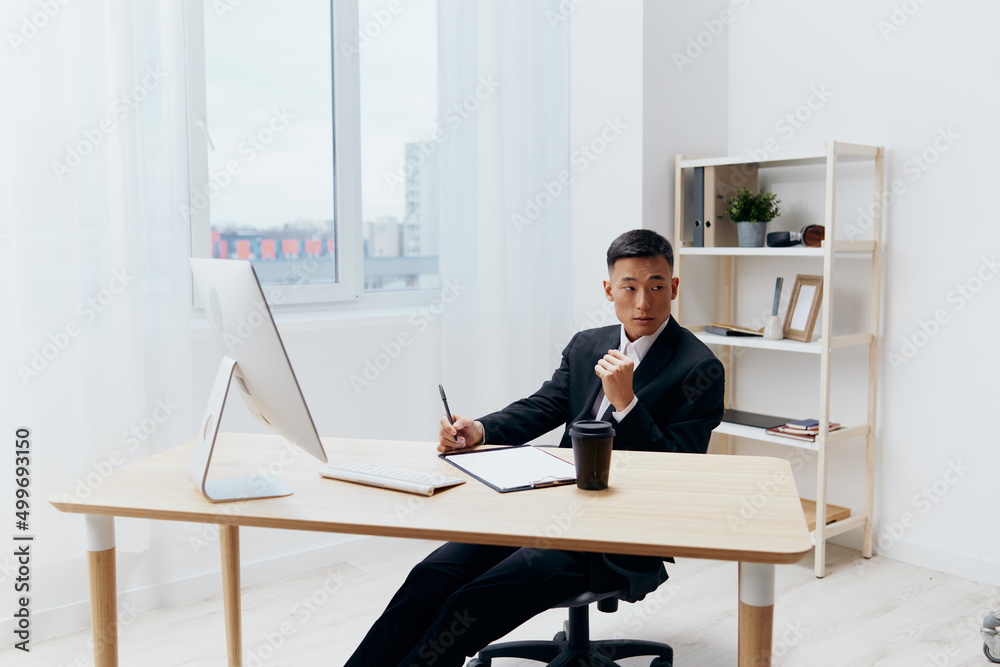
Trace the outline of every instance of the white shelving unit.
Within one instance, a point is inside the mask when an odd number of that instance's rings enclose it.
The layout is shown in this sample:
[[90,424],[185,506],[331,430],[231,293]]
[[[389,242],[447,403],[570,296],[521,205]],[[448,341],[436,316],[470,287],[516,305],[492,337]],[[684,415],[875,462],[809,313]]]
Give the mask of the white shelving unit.
[[[819,410],[820,430],[814,443],[769,435],[763,429],[724,422],[714,431],[721,436],[722,452],[731,452],[731,438],[736,437],[816,451],[816,501],[803,499],[804,510],[816,525],[811,534],[816,547],[814,569],[817,578],[825,575],[825,545],[828,538],[855,529],[863,529],[863,557],[872,556],[872,530],[878,353],[881,280],[882,196],[884,185],[884,147],[828,141],[825,150],[757,161],[736,157],[686,159],[684,155],[677,155],[675,174],[675,255],[674,275],[681,278],[681,289],[673,309],[675,317],[707,344],[715,346],[726,370],[726,407],[733,408],[734,389],[731,382],[736,361],[735,348],[747,348],[812,355],[818,358]],[[683,246],[685,170],[699,167],[753,165],[759,168],[825,165],[825,216],[826,240],[821,247],[759,248],[718,247],[700,248]],[[735,287],[736,263],[739,257],[812,258],[822,261],[823,288],[819,334],[811,343],[789,340],[769,341],[754,337],[727,337],[704,332],[705,323],[697,324],[683,321],[684,267],[686,261],[707,262],[706,256],[722,262],[721,310],[732,324],[736,321]],[[874,181],[873,240],[836,242],[836,191],[838,162],[874,161]],[[829,432],[831,362],[835,349],[854,346],[868,346],[867,421]],[[842,254],[871,258],[871,287],[868,331],[832,336],[832,296],[834,289],[833,257]],[[850,510],[827,504],[827,472],[831,445],[858,437],[866,438],[864,514],[850,517]],[[826,521],[815,521],[816,516],[826,517]],[[806,356],[801,363],[812,364]]]

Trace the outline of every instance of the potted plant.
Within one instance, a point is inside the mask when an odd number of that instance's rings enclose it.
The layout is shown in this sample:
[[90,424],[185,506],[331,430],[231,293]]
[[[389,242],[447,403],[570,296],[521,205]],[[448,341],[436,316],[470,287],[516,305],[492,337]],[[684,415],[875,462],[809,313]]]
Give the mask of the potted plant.
[[765,243],[766,225],[780,213],[778,205],[780,201],[775,194],[762,190],[756,195],[745,187],[738,190],[736,195],[726,200],[727,212],[731,221],[737,224],[739,243],[739,247],[763,247]]

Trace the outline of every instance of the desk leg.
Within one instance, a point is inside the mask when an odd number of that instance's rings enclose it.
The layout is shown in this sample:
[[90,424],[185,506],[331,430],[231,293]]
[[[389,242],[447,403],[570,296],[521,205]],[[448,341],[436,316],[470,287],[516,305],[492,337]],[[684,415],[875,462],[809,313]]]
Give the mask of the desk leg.
[[118,667],[117,626],[116,567],[114,524],[114,517],[99,515],[85,515],[86,525],[86,546],[88,554],[88,566],[90,590],[90,600],[95,667]]
[[747,563],[740,562],[739,567],[739,658],[738,663],[740,667],[770,667],[771,663],[773,620],[774,588],[775,566],[771,564]]
[[241,606],[240,564],[239,551],[239,527],[234,525],[220,525],[219,529],[223,584],[223,595],[226,627],[227,649],[228,663],[230,667],[242,667]]

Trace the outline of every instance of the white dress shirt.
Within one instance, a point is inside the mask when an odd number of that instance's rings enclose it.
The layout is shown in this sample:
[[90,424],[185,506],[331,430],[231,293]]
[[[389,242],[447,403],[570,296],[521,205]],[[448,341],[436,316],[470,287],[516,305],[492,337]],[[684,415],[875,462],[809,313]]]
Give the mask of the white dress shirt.
[[[669,322],[672,316],[668,316],[667,320],[652,334],[638,338],[635,342],[629,341],[623,324],[620,329],[620,344],[618,349],[626,356],[634,361],[633,374],[647,353]],[[602,387],[599,391],[594,404],[594,419],[598,421],[610,405]],[[634,407],[639,400],[634,396],[632,401],[624,410],[612,412],[612,416],[616,422],[621,422]],[[483,437],[477,445],[485,444],[486,440],[486,432],[483,426]]]
[[[641,362],[658,337],[669,322],[672,315],[668,317],[654,333],[639,338],[634,341],[629,341],[623,324],[621,326],[619,351],[634,362],[633,374],[637,370]],[[594,404],[595,412],[593,419],[599,420],[610,405],[610,401],[606,396],[602,387],[599,391]],[[634,396],[631,402],[624,410],[611,412],[615,422],[621,422],[634,407],[639,400]]]

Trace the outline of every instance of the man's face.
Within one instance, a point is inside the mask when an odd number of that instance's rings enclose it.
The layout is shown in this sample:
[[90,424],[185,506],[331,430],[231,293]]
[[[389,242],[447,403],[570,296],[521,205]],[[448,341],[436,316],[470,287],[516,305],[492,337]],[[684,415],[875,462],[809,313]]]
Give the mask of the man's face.
[[616,261],[610,272],[610,279],[603,282],[607,299],[614,303],[617,318],[623,323],[629,340],[633,341],[640,337],[654,333],[670,316],[672,300],[676,298],[679,280],[672,277],[672,268],[663,255],[653,257],[623,258]]

